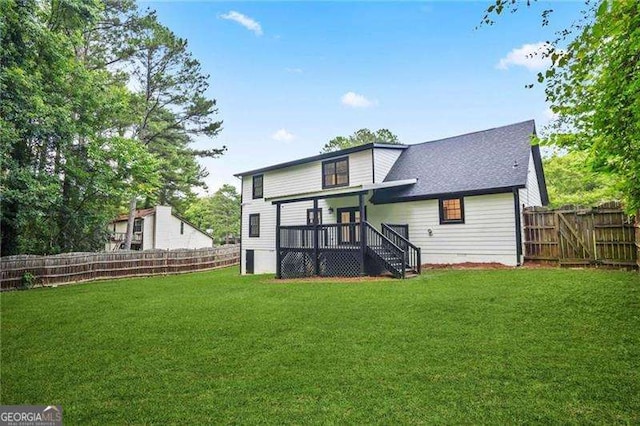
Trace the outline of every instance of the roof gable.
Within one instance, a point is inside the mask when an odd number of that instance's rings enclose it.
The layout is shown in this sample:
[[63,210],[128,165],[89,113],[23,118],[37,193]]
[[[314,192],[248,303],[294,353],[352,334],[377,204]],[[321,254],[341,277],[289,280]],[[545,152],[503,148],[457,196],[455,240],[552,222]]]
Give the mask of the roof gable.
[[234,176],[238,177],[263,173],[269,171],[290,167],[322,160],[358,152],[370,149],[377,148],[400,149],[406,149],[408,145],[395,144],[368,143],[370,144],[361,145],[327,153],[317,155],[296,160],[265,167],[244,172],[235,174]]

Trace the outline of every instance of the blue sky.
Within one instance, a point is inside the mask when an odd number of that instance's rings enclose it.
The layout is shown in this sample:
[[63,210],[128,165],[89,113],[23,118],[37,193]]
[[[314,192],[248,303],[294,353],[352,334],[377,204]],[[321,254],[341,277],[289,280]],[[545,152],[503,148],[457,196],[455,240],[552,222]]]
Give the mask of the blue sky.
[[[188,39],[190,48],[210,77],[210,96],[217,99],[224,130],[213,140],[198,140],[198,148],[227,145],[228,151],[222,158],[202,160],[210,174],[207,182],[211,193],[224,183],[239,184],[233,173],[316,154],[328,140],[339,135],[348,135],[361,128],[387,128],[399,136],[401,142],[410,144],[498,126],[534,118],[540,130],[548,121],[550,114],[544,100],[543,88],[525,89],[524,85],[535,81],[535,75],[545,63],[525,56],[537,44],[553,38],[553,31],[566,27],[578,17],[581,2],[540,3],[519,13],[502,16],[495,25],[475,29],[490,1],[462,2],[199,2],[163,1],[159,2],[141,2],[141,6],[156,9],[160,20],[180,36]],[[550,27],[540,27],[540,10],[554,8]]]

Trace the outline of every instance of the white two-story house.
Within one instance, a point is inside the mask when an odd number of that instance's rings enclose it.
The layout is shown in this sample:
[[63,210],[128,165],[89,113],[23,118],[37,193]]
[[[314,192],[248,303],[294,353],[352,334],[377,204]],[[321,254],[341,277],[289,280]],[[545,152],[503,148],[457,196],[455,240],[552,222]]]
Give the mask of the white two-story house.
[[548,198],[539,148],[530,144],[535,131],[535,122],[527,121],[506,126],[414,145],[369,144],[240,173],[236,175],[242,179],[242,225],[241,274],[274,273],[279,277],[375,275],[388,272],[397,277],[419,272],[423,264],[494,263],[514,266],[522,264],[523,256],[521,215],[523,207],[548,204]]

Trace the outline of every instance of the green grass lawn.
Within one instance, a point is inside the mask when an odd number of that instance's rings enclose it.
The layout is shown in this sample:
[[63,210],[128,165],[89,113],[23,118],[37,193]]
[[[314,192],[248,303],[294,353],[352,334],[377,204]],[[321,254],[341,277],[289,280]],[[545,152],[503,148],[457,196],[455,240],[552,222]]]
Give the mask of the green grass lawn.
[[296,423],[502,423],[523,422],[584,423],[640,423],[640,274],[629,272],[551,269],[428,271],[417,279],[398,281],[276,283],[266,276],[238,277],[236,268],[206,273],[104,282],[8,293],[1,295],[1,404],[61,404],[66,423]]

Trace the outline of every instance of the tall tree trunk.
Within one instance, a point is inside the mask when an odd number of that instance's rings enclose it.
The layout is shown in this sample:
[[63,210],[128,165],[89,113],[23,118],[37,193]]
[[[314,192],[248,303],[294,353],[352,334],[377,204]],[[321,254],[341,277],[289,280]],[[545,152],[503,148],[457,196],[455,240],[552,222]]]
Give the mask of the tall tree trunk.
[[133,234],[133,229],[134,223],[137,204],[137,200],[134,195],[130,201],[129,214],[127,224],[126,237],[125,235],[124,248],[126,250],[131,250],[131,245]]

